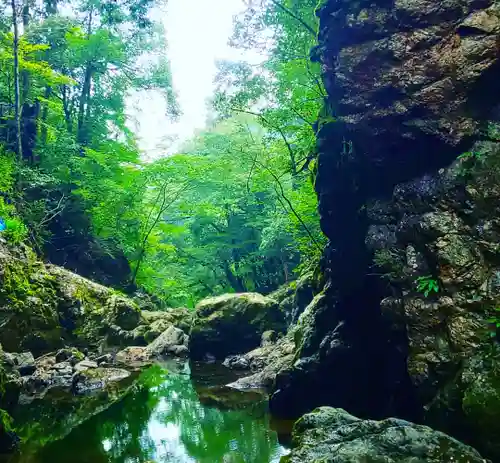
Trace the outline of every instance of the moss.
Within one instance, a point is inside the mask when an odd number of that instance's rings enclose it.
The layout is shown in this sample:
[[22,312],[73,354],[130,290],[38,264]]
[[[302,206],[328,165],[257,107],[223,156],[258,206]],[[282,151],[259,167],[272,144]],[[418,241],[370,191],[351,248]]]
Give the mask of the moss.
[[500,358],[497,356],[492,362],[489,367],[485,365],[483,369],[475,375],[475,379],[465,391],[462,403],[463,410],[470,424],[474,429],[476,434],[475,438],[480,440],[489,453],[498,456],[500,453],[500,442],[497,441],[500,434],[500,422],[498,418],[500,415]]
[[5,410],[1,409],[0,410],[0,433],[5,432],[11,432],[14,430],[13,425],[13,421],[11,417]]
[[380,269],[384,272],[383,277],[392,280],[397,280],[404,277],[406,265],[405,258],[400,251],[391,249],[380,249],[375,251],[373,258],[373,261],[376,267]]

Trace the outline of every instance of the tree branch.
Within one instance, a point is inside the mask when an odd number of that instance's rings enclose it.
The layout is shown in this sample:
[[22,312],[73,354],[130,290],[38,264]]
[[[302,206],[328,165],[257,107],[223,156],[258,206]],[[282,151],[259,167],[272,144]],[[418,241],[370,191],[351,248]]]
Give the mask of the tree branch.
[[296,20],[308,31],[316,38],[317,34],[315,30],[305,22],[305,21],[292,11],[287,8],[276,0],[270,0],[275,6]]

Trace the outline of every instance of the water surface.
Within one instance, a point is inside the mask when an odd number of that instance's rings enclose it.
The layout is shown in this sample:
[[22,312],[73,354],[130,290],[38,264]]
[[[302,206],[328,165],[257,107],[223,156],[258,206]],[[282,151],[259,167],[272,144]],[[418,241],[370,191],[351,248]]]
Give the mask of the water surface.
[[[18,417],[19,422],[24,422],[19,431],[24,440],[21,455],[12,461],[16,463],[125,463],[172,462],[181,463],[276,463],[286,451],[278,442],[277,433],[271,429],[269,416],[266,409],[266,402],[260,394],[235,392],[219,387],[227,379],[216,374],[219,370],[194,369],[192,378],[187,374],[170,372],[159,366],[154,366],[143,373],[124,398],[70,431],[70,423],[79,422],[73,418],[68,421],[68,414],[82,413],[82,398],[77,402],[59,397],[47,398],[23,407]],[[87,404],[83,409],[97,411],[100,403],[95,397],[89,397]]]

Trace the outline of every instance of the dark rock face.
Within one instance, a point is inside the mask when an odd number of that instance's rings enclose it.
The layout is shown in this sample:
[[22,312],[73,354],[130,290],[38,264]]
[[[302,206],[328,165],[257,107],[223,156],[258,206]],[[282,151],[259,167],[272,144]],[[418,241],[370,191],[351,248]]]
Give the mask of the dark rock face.
[[[500,198],[500,143],[478,143],[474,148],[484,156],[476,161],[460,160],[432,176],[428,175],[396,187],[392,200],[377,205],[377,209],[385,208],[386,213],[379,217],[375,211],[369,212],[374,222],[391,220],[394,231],[395,245],[382,238],[378,239],[375,259],[394,290],[394,295],[385,298],[381,304],[383,316],[398,330],[405,330],[409,347],[408,372],[420,403],[426,406],[426,421],[470,442],[488,456],[498,458],[500,451],[496,437],[500,429],[492,417],[500,412],[500,353],[494,323],[500,300],[498,250]],[[419,289],[419,278],[434,278],[438,289],[427,294],[423,288]]]
[[[476,135],[483,120],[499,99],[490,97],[496,91],[499,72],[499,60],[500,8],[495,0],[449,0],[438,2],[423,0],[368,1],[328,0],[318,10],[320,25],[319,45],[316,55],[323,67],[325,84],[334,115],[343,126],[344,131],[336,146],[331,144],[328,126],[320,135],[321,152],[335,152],[341,162],[355,162],[360,168],[357,174],[364,176],[371,188],[377,188],[376,184],[391,181],[399,182],[412,177],[428,163],[435,165],[446,162],[446,155]],[[342,138],[347,142],[353,141],[351,154],[351,145],[342,146]],[[347,159],[353,154],[354,160]]]
[[[498,116],[500,69],[500,4],[492,0],[380,0],[370,1],[324,0],[317,9],[320,21],[319,44],[312,56],[321,63],[328,96],[318,126],[318,173],[316,179],[322,229],[330,240],[322,264],[325,287],[299,317],[293,366],[278,374],[270,407],[276,414],[297,416],[323,404],[341,407],[361,417],[378,418],[398,416],[418,421],[424,419],[461,437],[467,433],[486,455],[499,455],[492,444],[495,424],[486,432],[496,400],[496,352],[485,354],[493,346],[487,340],[488,318],[500,303],[498,296],[498,224],[499,184]],[[456,163],[452,163],[467,150],[473,153]],[[439,290],[427,290],[431,281]]]
[[381,421],[361,420],[340,409],[322,407],[303,417],[295,424],[293,435],[294,440],[292,454],[281,458],[282,463],[294,463],[314,461],[322,461],[352,463],[364,461],[376,463],[426,463],[457,462],[480,463],[485,462],[478,452],[443,433],[435,431],[425,426],[416,425],[406,421],[392,418]]

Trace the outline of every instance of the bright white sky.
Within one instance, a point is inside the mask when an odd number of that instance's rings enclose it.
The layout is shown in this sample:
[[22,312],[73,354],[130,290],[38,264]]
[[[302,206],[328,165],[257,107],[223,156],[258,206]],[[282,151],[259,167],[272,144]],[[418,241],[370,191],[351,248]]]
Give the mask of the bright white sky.
[[[168,55],[171,62],[174,88],[177,92],[181,109],[183,114],[177,123],[170,122],[165,116],[165,106],[160,97],[152,92],[140,94],[140,100],[135,103],[133,113],[139,123],[135,128],[141,140],[141,147],[147,158],[153,158],[174,152],[182,142],[190,138],[196,130],[204,128],[207,117],[207,100],[214,92],[213,82],[216,71],[215,62],[220,59],[248,59],[239,52],[229,47],[228,40],[232,34],[233,16],[245,7],[243,0],[169,0],[164,20],[169,46]],[[168,137],[173,137],[178,140],[173,143]]]

